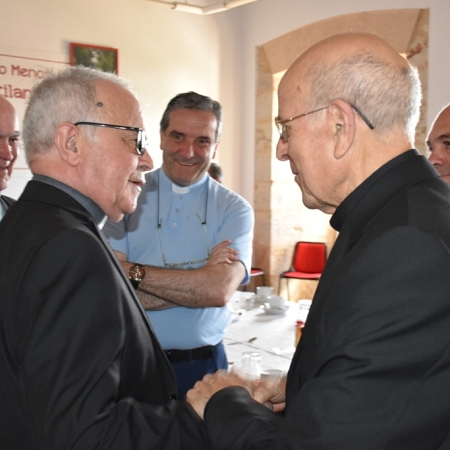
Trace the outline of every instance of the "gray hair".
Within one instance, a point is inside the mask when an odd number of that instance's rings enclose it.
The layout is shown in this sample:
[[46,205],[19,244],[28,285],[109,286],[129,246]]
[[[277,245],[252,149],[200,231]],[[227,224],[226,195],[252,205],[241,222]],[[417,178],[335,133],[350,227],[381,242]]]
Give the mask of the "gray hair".
[[422,93],[417,69],[411,66],[407,67],[392,64],[384,60],[368,50],[364,50],[330,63],[319,61],[311,66],[306,72],[305,80],[310,87],[308,107],[312,109],[326,106],[333,100],[337,98],[343,99],[360,110],[374,126],[374,131],[382,137],[387,136],[387,132],[396,129],[403,133],[413,144],[415,131],[419,118]]
[[190,92],[179,94],[170,100],[160,122],[160,128],[162,132],[165,132],[169,125],[171,112],[175,110],[184,109],[193,109],[212,112],[215,116],[217,121],[216,136],[216,142],[218,142],[220,138],[222,130],[222,107],[217,101],[213,100],[209,97],[190,91]]
[[[54,134],[59,124],[66,121],[74,123],[81,121],[100,121],[102,112],[96,103],[96,83],[103,81],[115,83],[131,91],[131,88],[127,82],[114,74],[103,72],[93,69],[80,66],[66,68],[58,73],[52,72],[33,88],[30,96],[23,123],[23,139],[26,158],[29,164],[37,155],[46,153],[54,144]],[[86,127],[86,132],[90,139],[95,139],[96,127]]]

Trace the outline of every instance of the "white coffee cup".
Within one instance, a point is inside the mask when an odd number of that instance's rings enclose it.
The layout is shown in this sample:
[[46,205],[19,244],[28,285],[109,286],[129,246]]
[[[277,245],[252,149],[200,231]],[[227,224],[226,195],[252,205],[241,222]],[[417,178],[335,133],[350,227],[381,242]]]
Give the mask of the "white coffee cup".
[[285,299],[282,297],[274,295],[267,298],[267,302],[269,303],[272,308],[283,308],[285,305]]
[[273,287],[267,286],[261,286],[257,287],[257,293],[256,291],[257,296],[267,298],[265,297],[273,296],[273,291],[274,291]]

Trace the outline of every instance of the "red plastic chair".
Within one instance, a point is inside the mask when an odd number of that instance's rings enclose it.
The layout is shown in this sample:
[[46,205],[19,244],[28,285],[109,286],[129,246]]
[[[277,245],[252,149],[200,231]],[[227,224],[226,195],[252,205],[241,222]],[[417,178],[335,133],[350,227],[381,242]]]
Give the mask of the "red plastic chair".
[[296,243],[291,268],[287,271],[281,273],[279,279],[278,294],[280,294],[282,278],[287,280],[288,299],[290,299],[289,286],[289,280],[292,279],[318,280],[320,277],[324,269],[327,257],[327,248],[325,243],[317,242],[310,242],[300,241]]

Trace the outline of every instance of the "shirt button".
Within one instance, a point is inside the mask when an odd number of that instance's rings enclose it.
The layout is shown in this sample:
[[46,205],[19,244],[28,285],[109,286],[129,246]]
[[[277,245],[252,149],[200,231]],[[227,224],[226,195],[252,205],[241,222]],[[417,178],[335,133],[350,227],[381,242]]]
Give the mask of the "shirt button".
[[178,213],[181,211],[177,208],[175,211]]
[[177,227],[177,223],[172,223],[172,227],[174,228]]

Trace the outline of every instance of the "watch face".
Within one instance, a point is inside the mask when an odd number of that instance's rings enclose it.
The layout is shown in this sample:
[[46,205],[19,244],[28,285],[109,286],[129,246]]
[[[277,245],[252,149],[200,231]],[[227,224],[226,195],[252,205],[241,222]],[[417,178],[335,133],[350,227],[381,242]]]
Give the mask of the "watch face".
[[131,267],[129,272],[130,278],[141,281],[144,276],[145,276],[145,271],[143,266],[137,264]]

